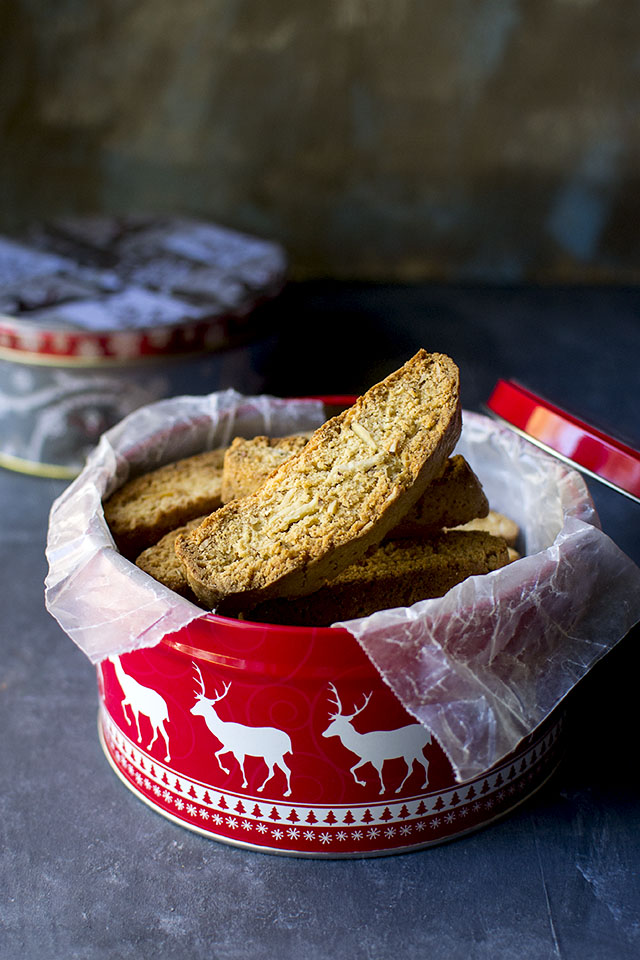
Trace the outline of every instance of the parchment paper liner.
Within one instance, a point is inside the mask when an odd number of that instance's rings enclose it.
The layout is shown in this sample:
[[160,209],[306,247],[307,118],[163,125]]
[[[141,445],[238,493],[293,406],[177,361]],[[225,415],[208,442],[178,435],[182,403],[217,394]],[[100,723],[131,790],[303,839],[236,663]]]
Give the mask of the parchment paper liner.
[[[464,455],[482,482],[492,507],[515,519],[522,529],[521,559],[488,575],[471,577],[440,598],[338,624],[352,633],[406,709],[430,729],[447,753],[459,781],[476,777],[506,756],[543,721],[595,663],[617,643],[640,618],[640,570],[603,532],[583,478],[487,417],[465,411],[462,436],[455,451]],[[319,426],[323,418],[323,406],[317,401],[286,401],[267,396],[245,397],[230,389],[204,397],[179,397],[138,409],[104,435],[80,475],[55,502],[51,510],[47,548],[46,607],[67,634],[94,663],[112,655],[155,644],[203,614],[201,609],[153,580],[117,553],[100,502],[131,475],[206,449],[228,444],[235,435],[282,435]]]

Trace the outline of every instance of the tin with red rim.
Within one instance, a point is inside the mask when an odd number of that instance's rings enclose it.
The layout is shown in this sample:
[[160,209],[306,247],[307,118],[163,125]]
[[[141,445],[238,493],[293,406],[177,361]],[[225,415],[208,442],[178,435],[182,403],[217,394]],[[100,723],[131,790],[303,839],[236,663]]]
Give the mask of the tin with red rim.
[[0,466],[26,473],[69,480],[79,473],[86,457],[103,432],[137,408],[182,392],[205,393],[242,381],[246,392],[259,393],[263,386],[262,372],[268,352],[270,332],[248,315],[223,315],[196,322],[166,325],[161,327],[105,331],[41,328],[19,318],[0,316],[0,398],[4,412],[0,419]]
[[255,314],[255,308],[277,296],[286,282],[286,255],[280,245],[194,218],[160,216],[96,216],[59,218],[34,224],[22,240],[0,236],[1,305],[0,312],[0,466],[44,476],[72,478],[80,472],[87,456],[103,433],[134,410],[158,400],[184,393],[202,394],[239,384],[249,393],[263,390],[264,356],[274,335]]
[[[208,443],[229,443],[234,434],[250,437],[276,428],[288,432],[320,424],[328,412],[318,403],[270,401],[265,418],[263,399],[238,396],[228,408],[190,403],[177,417],[167,417],[168,404],[129,418],[87,465],[86,472],[62,494],[52,509],[47,547],[50,569],[46,584],[46,607],[93,662],[106,657],[98,668],[100,738],[109,761],[125,785],[156,812],[206,837],[264,852],[313,857],[373,856],[414,850],[463,835],[507,814],[544,784],[561,759],[564,698],[576,682],[574,664],[582,663],[585,670],[623,635],[634,613],[618,601],[638,580],[615,547],[591,521],[593,510],[584,482],[544,457],[528,456],[524,444],[485,417],[470,414],[461,447],[487,474],[499,509],[511,510],[533,542],[531,554],[506,569],[501,591],[482,576],[457,602],[438,610],[436,620],[425,619],[395,673],[385,670],[385,657],[343,628],[300,628],[236,621],[200,611],[157,584],[118,555],[100,514],[100,498],[113,488],[113,449],[138,473],[161,459],[190,455]],[[439,658],[418,663],[413,655],[431,635],[440,646],[452,644],[462,665],[492,668],[486,657],[488,639],[516,643],[496,671],[497,683],[510,682],[513,649],[529,653],[533,688],[513,687],[523,703],[536,696],[536,713],[522,712],[515,728],[503,731],[475,711],[461,730],[473,734],[473,755],[459,763],[471,740],[450,739],[435,713],[426,714],[467,779],[459,783],[443,750],[413,715],[429,698],[428,686],[442,676]],[[564,517],[581,512],[584,537],[562,537],[545,528],[538,538],[536,497],[502,498],[499,483],[506,463],[539,496],[542,478],[546,495]],[[601,640],[602,607],[591,610],[590,597],[601,595],[601,564],[593,564],[573,603],[577,566],[573,561],[586,541],[592,558],[601,545],[604,575],[616,571],[611,597],[616,622]],[[588,621],[576,656],[556,640],[569,637],[577,609]],[[514,614],[511,597],[527,600],[502,634],[503,604]],[[420,701],[402,690],[414,668]],[[506,733],[502,740],[485,752],[486,733]],[[540,663],[548,667],[552,686],[541,691]],[[478,701],[473,689],[471,701],[452,687],[454,704]],[[325,404],[341,407],[349,397],[324,397]],[[492,679],[485,670],[477,676],[489,692]],[[269,418],[280,405],[286,408],[284,420]],[[379,625],[382,640],[398,640]],[[212,437],[211,423],[224,428]],[[114,587],[104,598],[104,583]]]
[[[562,759],[564,712],[560,707],[524,739],[510,755],[472,779],[459,782],[441,745],[401,704],[352,635],[343,628],[309,628],[255,623],[204,613],[185,627],[164,637],[159,644],[104,660],[97,668],[100,705],[98,734],[108,761],[125,786],[153,810],[181,826],[214,840],[266,853],[319,858],[367,857],[414,851],[465,835],[507,815],[544,785]],[[355,398],[347,396],[319,397],[327,410],[348,406]]]
[[101,743],[112,767],[127,787],[157,812],[186,828],[220,841],[261,852],[327,858],[380,855],[410,851],[447,840],[490,824],[533,794],[548,779],[561,758],[563,716],[557,713],[522,742],[516,752],[478,778],[457,783],[445,754],[426,729],[409,716],[353,638],[343,628],[299,628],[249,623],[206,614],[152,648],[132,652],[104,661],[98,668]]

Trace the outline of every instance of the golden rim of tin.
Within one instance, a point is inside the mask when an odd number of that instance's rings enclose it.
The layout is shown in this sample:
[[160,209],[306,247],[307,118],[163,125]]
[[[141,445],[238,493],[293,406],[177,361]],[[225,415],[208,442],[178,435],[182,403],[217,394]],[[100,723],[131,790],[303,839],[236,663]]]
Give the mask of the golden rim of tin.
[[49,464],[31,461],[0,451],[0,467],[24,474],[53,479],[72,479],[78,476],[80,472],[80,468],[73,468],[62,465]]

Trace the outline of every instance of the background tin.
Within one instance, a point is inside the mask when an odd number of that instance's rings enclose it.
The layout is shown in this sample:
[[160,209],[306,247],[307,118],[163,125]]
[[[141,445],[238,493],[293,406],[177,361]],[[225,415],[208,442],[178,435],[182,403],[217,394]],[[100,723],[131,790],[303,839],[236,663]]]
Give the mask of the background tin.
[[285,284],[287,257],[280,245],[192,218],[160,216],[87,216],[33,224],[24,240],[0,236],[0,465],[53,477],[74,477],[102,433],[138,407],[181,393],[203,394],[240,384],[245,391],[259,393],[263,388],[264,355],[272,341],[257,307],[279,294]]
[[102,332],[38,329],[28,322],[0,316],[0,466],[44,476],[70,478],[79,474],[87,455],[102,433],[135,409],[164,398],[186,392],[198,395],[240,384],[249,394],[263,390],[265,365],[275,342],[270,330],[262,330],[256,318],[222,317],[211,321],[150,330]]

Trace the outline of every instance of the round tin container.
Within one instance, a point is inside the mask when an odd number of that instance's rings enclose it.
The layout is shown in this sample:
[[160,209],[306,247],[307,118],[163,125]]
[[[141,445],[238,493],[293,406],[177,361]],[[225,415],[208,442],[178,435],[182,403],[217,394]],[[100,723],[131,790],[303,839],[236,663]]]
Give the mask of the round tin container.
[[79,473],[87,455],[103,432],[137,408],[167,397],[187,393],[199,395],[240,384],[246,392],[259,393],[264,387],[264,356],[273,344],[273,330],[264,330],[264,319],[256,318],[255,308],[279,294],[285,282],[286,257],[279,245],[208,223],[181,217],[131,217],[89,216],[34,225],[26,242],[0,237],[0,465],[35,474],[69,479]]
[[258,624],[206,614],[156,646],[105,660],[98,668],[100,741],[113,768],[128,788],[160,814],[203,835],[241,847],[271,853],[328,858],[380,855],[416,850],[488,825],[528,798],[548,779],[561,758],[562,715],[557,712],[522,742],[516,752],[475,779],[459,784],[443,751],[425,728],[406,712],[352,636],[342,628],[299,628]]
[[16,318],[0,318],[0,466],[41,476],[72,478],[80,472],[87,455],[102,433],[135,409],[164,398],[182,393],[201,394],[241,383],[247,392],[258,393],[264,385],[263,371],[273,340],[247,317],[220,317],[204,322],[146,330],[100,332],[40,329]]

